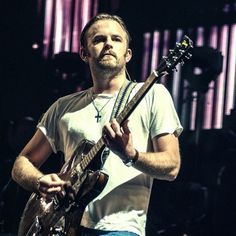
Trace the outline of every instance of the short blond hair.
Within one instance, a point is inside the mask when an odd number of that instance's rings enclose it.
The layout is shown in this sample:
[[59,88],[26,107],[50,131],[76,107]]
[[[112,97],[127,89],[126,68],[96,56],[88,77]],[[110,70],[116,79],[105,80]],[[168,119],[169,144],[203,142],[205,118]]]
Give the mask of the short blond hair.
[[120,17],[116,15],[112,15],[105,13],[100,13],[92,18],[85,26],[82,31],[80,37],[80,42],[81,46],[85,48],[86,46],[86,34],[89,28],[96,22],[100,20],[112,20],[117,22],[122,28],[125,31],[126,35],[127,43],[127,47],[128,47],[131,41],[131,37],[124,22],[121,17]]

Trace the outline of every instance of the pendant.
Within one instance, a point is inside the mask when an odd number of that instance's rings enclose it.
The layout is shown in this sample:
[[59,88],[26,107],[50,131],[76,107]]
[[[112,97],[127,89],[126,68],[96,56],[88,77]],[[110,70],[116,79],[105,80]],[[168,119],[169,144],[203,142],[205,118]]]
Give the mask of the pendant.
[[100,113],[98,112],[100,111],[97,111],[97,115],[94,117],[97,119],[97,123],[100,121],[101,117]]

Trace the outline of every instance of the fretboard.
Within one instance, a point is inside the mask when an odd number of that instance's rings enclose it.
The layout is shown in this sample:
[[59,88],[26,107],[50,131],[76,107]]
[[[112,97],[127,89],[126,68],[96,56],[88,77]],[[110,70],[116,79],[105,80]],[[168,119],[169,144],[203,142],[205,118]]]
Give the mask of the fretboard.
[[[126,105],[123,110],[116,118],[117,121],[121,126],[127,118],[128,118],[138,105],[142,99],[150,89],[153,85],[160,77],[169,73],[173,70],[178,63],[184,64],[184,59],[191,59],[191,54],[187,52],[193,47],[193,43],[191,39],[186,36],[184,36],[182,40],[178,43],[176,43],[175,49],[172,49],[167,57],[163,58],[156,71],[153,71],[142,86],[130,101]],[[98,153],[105,148],[104,142],[101,136],[98,142],[94,145],[80,163],[82,170],[85,170]]]

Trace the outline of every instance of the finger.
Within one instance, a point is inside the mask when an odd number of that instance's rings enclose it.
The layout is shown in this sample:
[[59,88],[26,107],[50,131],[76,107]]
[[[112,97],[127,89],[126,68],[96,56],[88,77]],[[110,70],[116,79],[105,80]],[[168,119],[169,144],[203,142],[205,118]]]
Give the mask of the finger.
[[50,187],[40,186],[39,189],[40,194],[41,193],[48,194],[60,192],[62,189],[62,187],[60,186],[54,187]]
[[122,135],[122,131],[120,126],[116,119],[113,119],[111,123],[111,126],[116,135],[120,135],[118,136]]
[[123,123],[122,128],[125,134],[127,134],[127,135],[131,133],[130,128],[129,130],[128,124],[129,120],[127,120]]
[[115,133],[118,133],[120,131],[120,127],[118,123],[117,123],[115,119],[111,124],[111,127]]
[[45,187],[49,188],[50,187],[54,187],[63,186],[65,183],[66,182],[62,180],[56,175],[58,174],[49,174],[51,175],[46,175],[41,178],[40,177],[39,184],[39,185]]
[[103,129],[103,136],[106,136],[103,138],[109,139],[110,138],[114,138],[116,134],[115,133],[111,126],[110,122],[109,124],[106,124]]
[[47,193],[56,193],[62,191],[62,187],[60,186],[56,187],[51,187],[47,189]]
[[52,175],[51,173],[51,177],[54,183],[62,184],[63,186],[65,183],[66,182],[62,180],[58,175],[53,173]]

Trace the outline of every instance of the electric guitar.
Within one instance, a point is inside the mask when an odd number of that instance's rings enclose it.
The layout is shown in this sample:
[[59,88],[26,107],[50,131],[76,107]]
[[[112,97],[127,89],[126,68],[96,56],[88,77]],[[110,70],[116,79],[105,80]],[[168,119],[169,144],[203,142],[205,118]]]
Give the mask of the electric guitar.
[[[70,181],[75,192],[75,200],[71,201],[67,197],[63,198],[56,194],[51,200],[47,200],[35,193],[31,195],[26,205],[20,222],[18,236],[37,236],[60,235],[69,235],[75,218],[76,218],[76,224],[79,225],[86,206],[102,192],[108,180],[108,176],[99,169],[101,169],[100,156],[102,155],[105,145],[102,136],[96,144],[93,143],[87,140],[82,141],[70,159],[63,166],[59,174],[60,178],[66,181]],[[134,110],[155,82],[162,76],[171,72],[175,67],[179,63],[183,64],[184,60],[189,59],[192,55],[188,52],[193,46],[192,41],[185,35],[182,40],[172,49],[167,57],[163,58],[156,71],[152,72],[143,85],[132,99],[128,102],[123,110],[116,118],[118,122],[121,126]]]

